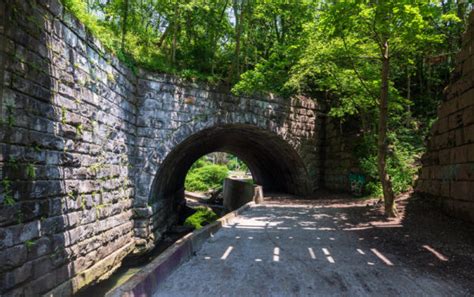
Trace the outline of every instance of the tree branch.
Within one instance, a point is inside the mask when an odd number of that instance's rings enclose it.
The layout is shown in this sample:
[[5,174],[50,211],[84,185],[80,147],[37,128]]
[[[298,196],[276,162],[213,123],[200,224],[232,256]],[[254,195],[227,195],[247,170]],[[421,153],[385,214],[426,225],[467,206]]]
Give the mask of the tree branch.
[[[378,102],[378,96],[373,94],[368,87],[358,71],[354,62],[354,61],[350,55],[348,55],[348,57],[352,65],[352,67],[357,77],[361,84],[368,94],[370,96]],[[344,34],[341,34],[345,50],[346,50],[347,53],[348,51],[347,45]]]

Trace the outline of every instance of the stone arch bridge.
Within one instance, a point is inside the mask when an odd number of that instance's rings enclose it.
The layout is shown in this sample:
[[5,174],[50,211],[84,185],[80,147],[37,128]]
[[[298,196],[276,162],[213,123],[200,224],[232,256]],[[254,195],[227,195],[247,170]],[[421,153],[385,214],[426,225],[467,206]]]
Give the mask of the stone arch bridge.
[[247,163],[257,183],[263,185],[265,191],[277,191],[301,195],[311,194],[319,185],[319,168],[317,121],[319,117],[316,104],[306,98],[296,98],[289,100],[267,97],[250,98],[236,97],[224,92],[171,82],[152,75],[148,75],[138,81],[136,164],[136,190],[134,200],[134,206],[143,217],[136,216],[138,233],[152,235],[158,237],[168,213],[172,213],[173,201],[184,198],[184,179],[189,168],[198,158],[206,154],[217,151],[232,153]]

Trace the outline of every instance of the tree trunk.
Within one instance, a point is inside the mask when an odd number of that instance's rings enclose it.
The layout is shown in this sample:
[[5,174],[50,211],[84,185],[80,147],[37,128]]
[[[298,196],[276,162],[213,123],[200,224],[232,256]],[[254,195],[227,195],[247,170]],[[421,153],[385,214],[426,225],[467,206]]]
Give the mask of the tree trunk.
[[[467,20],[466,19],[466,15],[467,1],[457,1],[457,16],[463,21]],[[457,32],[460,34],[456,34],[457,43],[459,48],[462,48],[462,37],[461,39],[462,32]],[[454,41],[452,44],[453,47],[454,43]]]
[[[411,68],[407,67],[407,100],[410,101],[411,101],[411,76],[410,69]],[[411,111],[411,107],[408,103],[407,108],[408,112],[408,116],[406,120],[407,125],[409,125],[409,123],[412,117],[411,115],[412,115]]]
[[393,191],[391,181],[386,169],[387,147],[387,137],[388,115],[388,99],[389,77],[390,64],[389,57],[389,48],[388,41],[385,41],[382,46],[382,59],[381,82],[381,90],[379,106],[379,119],[378,142],[378,170],[379,176],[382,186],[384,199],[385,213],[388,217],[396,217],[397,215]]
[[155,45],[159,48],[161,48],[166,38],[169,33],[170,27],[172,26],[168,25],[163,33],[160,38],[157,44]]
[[122,33],[121,48],[123,52],[124,50],[125,42],[125,38],[127,31],[127,24],[129,9],[129,0],[125,0],[123,9],[124,9],[123,13],[122,28]]
[[234,1],[234,15],[236,23],[236,34],[234,58],[234,66],[232,70],[231,76],[232,78],[230,83],[234,82],[239,79],[240,73],[240,59],[241,41],[242,25],[244,13],[244,0],[240,1]]
[[[217,49],[217,45],[216,28],[210,28],[212,38],[211,39],[211,49],[212,47],[211,54],[211,74],[214,75],[216,63],[215,58],[215,53]],[[220,14],[219,18],[217,20],[216,27],[220,27],[220,26],[225,15],[226,9],[228,5],[228,0],[225,0],[225,2]]]
[[174,66],[176,59],[177,38],[177,37],[179,29],[179,13],[180,15],[179,5],[176,5],[175,7],[173,25],[173,35],[172,39],[171,58],[171,62]]

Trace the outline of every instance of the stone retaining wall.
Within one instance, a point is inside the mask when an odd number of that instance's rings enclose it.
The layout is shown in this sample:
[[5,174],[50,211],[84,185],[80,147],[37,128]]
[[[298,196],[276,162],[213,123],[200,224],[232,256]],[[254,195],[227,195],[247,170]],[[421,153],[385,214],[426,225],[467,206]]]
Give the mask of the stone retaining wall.
[[2,61],[0,152],[1,183],[0,188],[0,296],[31,296],[51,292],[58,296],[67,295],[109,274],[119,266],[123,258],[134,249],[133,215],[132,206],[134,193],[132,163],[135,139],[136,105],[134,101],[135,79],[129,70],[121,66],[115,58],[106,52],[75,18],[65,12],[57,1],[9,1],[2,1],[0,18],[4,23],[0,33]]
[[474,221],[474,10],[470,16],[468,30],[464,33],[462,49],[456,59],[457,66],[452,75],[452,81],[445,91],[446,98],[438,108],[438,119],[434,124],[431,131],[431,136],[428,142],[427,151],[422,160],[423,165],[416,188],[417,192],[426,197],[436,199],[450,213],[461,218]]

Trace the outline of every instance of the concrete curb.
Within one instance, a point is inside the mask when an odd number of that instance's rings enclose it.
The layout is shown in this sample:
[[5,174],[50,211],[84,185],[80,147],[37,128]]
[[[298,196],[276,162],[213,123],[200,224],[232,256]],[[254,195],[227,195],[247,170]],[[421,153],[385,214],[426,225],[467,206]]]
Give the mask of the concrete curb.
[[152,296],[157,290],[162,282],[175,270],[183,263],[193,256],[193,254],[201,248],[203,244],[210,236],[218,231],[221,227],[225,225],[233,218],[237,216],[254,204],[254,202],[249,202],[238,209],[227,214],[213,223],[191,233],[180,239],[162,253],[123,284],[106,294],[106,297],[137,297]]

